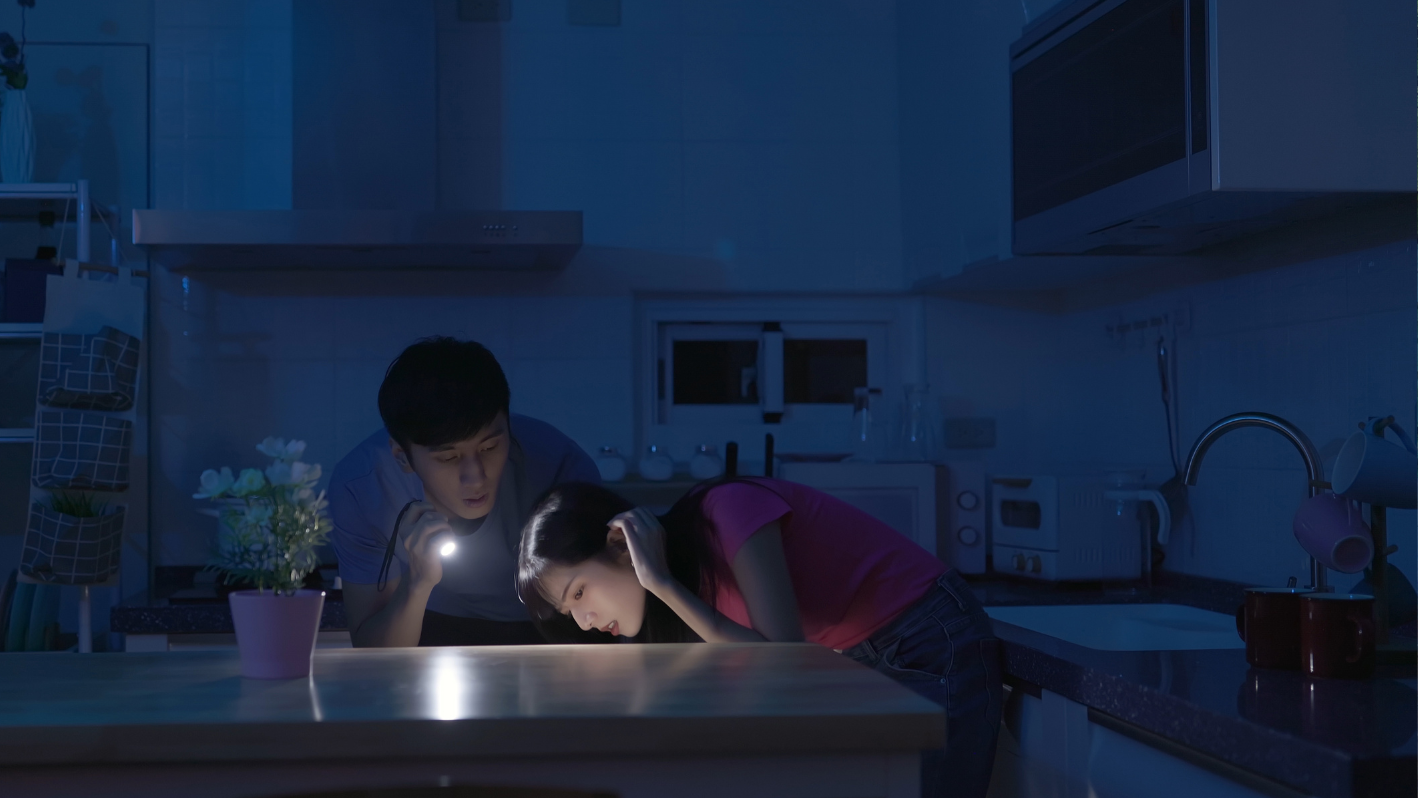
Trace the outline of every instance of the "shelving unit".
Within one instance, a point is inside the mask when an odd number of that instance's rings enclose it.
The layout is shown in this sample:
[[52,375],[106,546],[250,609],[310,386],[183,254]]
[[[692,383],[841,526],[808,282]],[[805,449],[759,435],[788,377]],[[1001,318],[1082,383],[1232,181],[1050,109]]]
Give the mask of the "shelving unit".
[[[73,223],[76,228],[76,257],[80,263],[89,264],[92,252],[92,222],[96,219],[114,221],[112,214],[91,202],[88,180],[81,179],[73,182],[57,183],[0,183],[0,222],[37,222],[39,215],[47,210],[55,215],[56,224]],[[91,587],[117,587],[119,577],[115,574],[100,584],[80,585],[78,650],[83,653],[92,652]],[[42,339],[43,323],[0,323],[0,339]],[[35,439],[35,428],[0,428],[0,443],[29,443]],[[39,584],[45,584],[20,573],[18,581]]]
[[[71,218],[75,221],[77,229],[76,256],[80,262],[89,262],[91,253],[91,223],[94,218],[100,218],[101,210],[92,204],[89,193],[89,183],[85,178],[70,183],[0,183],[0,221],[35,221],[41,212],[50,211],[55,213],[57,222],[63,222]],[[67,205],[72,202],[77,206],[72,217],[67,213]]]

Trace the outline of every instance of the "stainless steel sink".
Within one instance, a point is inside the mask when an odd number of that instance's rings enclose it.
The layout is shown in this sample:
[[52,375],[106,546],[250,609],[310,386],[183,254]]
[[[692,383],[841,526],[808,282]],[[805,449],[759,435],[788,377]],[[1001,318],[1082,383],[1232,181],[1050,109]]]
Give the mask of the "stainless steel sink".
[[1167,604],[1106,604],[1096,605],[997,606],[985,608],[993,619],[1092,649],[1129,651],[1150,650],[1236,649],[1245,647],[1237,633],[1233,616],[1181,605]]

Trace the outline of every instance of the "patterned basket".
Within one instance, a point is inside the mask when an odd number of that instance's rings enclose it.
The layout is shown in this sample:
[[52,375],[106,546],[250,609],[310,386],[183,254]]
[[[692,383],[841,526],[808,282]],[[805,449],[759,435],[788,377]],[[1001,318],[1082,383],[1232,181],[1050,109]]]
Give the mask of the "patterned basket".
[[49,407],[111,411],[125,411],[133,407],[139,361],[140,340],[106,325],[97,335],[45,333],[42,342],[38,402]]
[[119,506],[107,514],[94,517],[77,517],[62,513],[35,501],[31,506],[20,568],[25,575],[45,582],[59,584],[91,584],[105,581],[118,570],[122,535],[127,508]]
[[129,484],[129,458],[132,442],[132,422],[98,413],[66,410],[62,411],[41,411],[37,428],[31,481],[34,487],[59,490],[76,489],[112,492],[127,491]]

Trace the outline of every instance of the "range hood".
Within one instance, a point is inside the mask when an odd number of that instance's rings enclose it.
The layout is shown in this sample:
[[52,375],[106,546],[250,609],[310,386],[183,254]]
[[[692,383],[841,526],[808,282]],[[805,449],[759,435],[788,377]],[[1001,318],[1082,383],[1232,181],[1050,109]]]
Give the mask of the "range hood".
[[252,270],[295,269],[455,269],[536,270],[564,268],[582,245],[582,213],[578,211],[448,211],[332,210],[192,211],[135,210],[133,214],[133,243],[146,249],[153,261],[173,270],[230,269]]

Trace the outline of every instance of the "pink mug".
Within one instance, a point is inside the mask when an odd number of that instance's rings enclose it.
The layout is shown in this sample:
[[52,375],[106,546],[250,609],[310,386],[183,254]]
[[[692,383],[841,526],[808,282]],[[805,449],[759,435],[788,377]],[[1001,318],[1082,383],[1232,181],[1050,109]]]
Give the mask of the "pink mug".
[[1327,568],[1343,573],[1357,573],[1369,565],[1373,555],[1373,542],[1369,527],[1364,521],[1359,504],[1331,493],[1324,493],[1305,499],[1293,519],[1293,530],[1296,538],[1306,551]]

